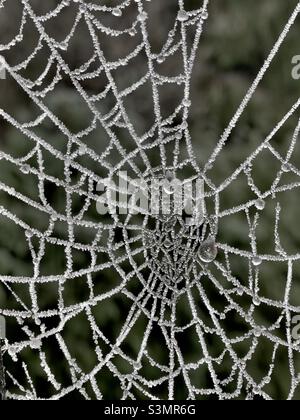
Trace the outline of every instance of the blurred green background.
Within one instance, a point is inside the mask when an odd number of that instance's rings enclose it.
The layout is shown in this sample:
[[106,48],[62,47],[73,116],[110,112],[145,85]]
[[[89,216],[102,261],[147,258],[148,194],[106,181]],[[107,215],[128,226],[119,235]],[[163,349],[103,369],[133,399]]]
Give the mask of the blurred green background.
[[[204,165],[278,37],[296,5],[296,0],[224,0],[211,2],[208,18],[199,47],[192,79],[192,104],[189,121],[193,146],[199,165]],[[296,22],[209,175],[217,186],[232,173],[272,130],[300,95],[300,82],[291,77],[293,55],[299,55],[299,17]],[[280,230],[282,245],[289,254],[298,253],[300,244],[298,221],[300,200],[298,190],[294,189],[268,200],[257,231],[259,254],[275,254],[274,235],[275,209],[278,201],[282,207]],[[23,230],[7,218],[0,216],[0,274],[10,276],[32,276],[34,267]],[[92,120],[91,114],[65,74],[62,79],[43,100],[55,115],[75,134],[88,127]],[[72,357],[84,372],[89,373],[97,362],[93,337],[86,313],[82,312],[68,321],[62,333]],[[119,294],[91,309],[101,331],[113,343],[118,336],[132,304],[127,295]],[[39,114],[37,108],[12,77],[0,81],[0,107],[19,121],[31,121]],[[150,40],[154,52],[159,52],[178,10],[175,0],[153,0],[148,3]],[[20,353],[18,363],[5,354],[6,368],[28,389],[21,361],[26,361],[40,397],[47,398],[57,392],[47,380],[40,366],[39,351],[26,349]],[[264,263],[259,273],[260,296],[280,301],[284,299],[287,271],[287,263]],[[250,251],[249,231],[245,216],[239,214],[221,219],[218,241],[240,249]],[[150,91],[140,89],[125,102],[128,112],[138,133],[144,132],[153,122],[153,105]],[[23,173],[13,164],[1,159],[0,181],[39,202],[37,177]],[[291,386],[287,349],[279,348],[271,383],[263,388],[273,399],[286,399]],[[60,52],[71,69],[79,67],[92,55],[93,47],[86,26],[81,24],[67,50]],[[56,339],[44,339],[42,349],[54,375],[63,388],[71,386],[70,369]],[[46,230],[49,221],[46,216],[12,197],[0,189],[0,205],[41,231]],[[253,171],[255,183],[262,193],[269,189],[281,167],[269,151],[263,151],[255,161]],[[17,129],[0,119],[0,149],[17,158],[29,152],[32,146]],[[0,44],[4,44],[18,33],[22,9],[19,0],[10,0],[0,12]],[[261,338],[257,350],[247,365],[247,370],[257,383],[268,373],[273,347],[269,339]],[[15,296],[19,295],[30,309],[32,305],[28,285],[0,283],[0,309],[22,310]],[[38,34],[32,23],[26,22],[23,41],[3,54],[11,67],[26,58],[36,45]],[[63,275],[67,269],[63,246],[48,245],[40,268],[42,276]],[[221,209],[226,210],[256,197],[241,177],[221,194]],[[101,45],[107,59],[112,61],[127,55],[137,41],[135,37],[113,38],[102,34]],[[111,371],[109,365],[101,369],[96,378],[104,399],[121,399],[123,383]],[[85,276],[64,282],[63,300],[65,307],[84,302],[90,297]],[[70,30],[78,5],[74,4],[44,26],[57,41],[63,40]],[[145,56],[141,55],[129,65],[113,73],[119,89],[123,89],[146,72]],[[195,331],[189,330],[177,337],[185,363],[197,362],[203,355]],[[7,316],[8,339],[12,343],[26,339],[26,327],[36,335],[42,328],[31,319],[22,320]],[[142,314],[121,348],[125,354],[136,360],[148,318]],[[40,311],[57,310],[59,295],[58,284],[49,282],[36,286]],[[155,327],[149,339],[148,354],[161,365],[169,365],[169,352],[159,327]],[[48,119],[33,131],[58,150],[66,152],[66,138]],[[107,269],[93,275],[95,295],[111,290],[122,282],[116,270]],[[274,146],[284,157],[299,117],[297,112],[272,139]],[[246,333],[250,326],[234,311],[230,311],[221,323],[230,338]],[[163,115],[168,115],[182,97],[182,91],[172,84],[160,92]],[[57,212],[64,212],[65,194],[62,189],[45,182],[45,197]],[[98,127],[84,139],[86,144],[98,154],[104,152],[108,140],[104,130]],[[263,304],[255,309],[254,317],[257,323],[265,327],[272,325],[281,313]],[[244,286],[248,285],[248,260],[237,256],[230,258],[232,273]],[[34,78],[41,73],[49,58],[49,50],[43,47],[26,71],[26,77]],[[136,17],[135,7],[131,7],[121,18],[103,16],[104,22],[112,27],[128,27]],[[208,388],[212,386],[206,364],[192,372],[191,381],[196,388]],[[64,166],[44,151],[43,155],[46,174],[62,179]],[[182,297],[176,308],[178,326],[191,321],[191,312],[187,297]],[[215,308],[225,308],[225,300],[204,276],[203,285]],[[294,280],[290,303],[300,307],[300,267],[298,261],[294,265]],[[107,83],[105,76],[82,82],[85,90],[91,95],[101,92]],[[181,63],[179,55],[164,61],[159,70],[164,74],[177,74]],[[90,265],[90,254],[74,250],[74,272]],[[37,14],[46,13],[60,2],[44,0],[29,1]],[[84,156],[79,161],[102,178],[108,175],[104,166]],[[224,348],[218,337],[206,334],[207,344],[212,357],[217,357]],[[160,377],[161,373],[144,358],[140,375],[154,380]],[[111,361],[120,373],[132,374],[132,366],[117,354]],[[207,326],[211,326],[211,319],[196,291],[194,297],[198,305],[199,316]],[[119,128],[117,135],[127,152],[134,150],[128,131]],[[175,383],[175,398],[182,399],[189,397],[184,381],[181,376]],[[226,356],[223,363],[215,368],[222,379],[231,373],[232,361]],[[94,232],[78,227],[75,238],[81,243],[90,243]],[[66,224],[57,222],[54,230],[56,238],[67,239]],[[138,279],[133,277],[127,287],[135,297],[142,289]],[[235,351],[243,358],[251,343],[250,338],[236,346]],[[57,327],[60,320],[59,316],[42,319],[47,330]],[[149,391],[161,398],[169,398],[166,384]],[[106,159],[113,166],[121,160],[119,154],[113,149]],[[160,166],[158,150],[148,152],[153,167]],[[100,221],[94,205],[85,216],[92,221]],[[108,112],[113,101],[109,98],[98,107],[102,113]],[[73,196],[73,211],[79,211],[82,205],[82,197]],[[96,338],[104,356],[111,350],[104,340]],[[236,299],[246,310],[251,304],[249,298],[241,296]],[[298,144],[291,161],[297,168],[300,162]],[[223,287],[230,289],[231,285],[212,268]],[[285,337],[284,320],[273,335]],[[97,255],[97,263],[108,261],[110,257],[104,252]],[[199,6],[200,1],[184,1],[188,10]],[[81,399],[82,395],[76,389],[64,398]],[[296,175],[284,174],[284,183],[297,181]],[[116,228],[113,241],[122,242],[122,231]],[[120,265],[127,274],[132,268],[128,260]],[[85,389],[90,398],[96,398],[89,383]],[[244,387],[239,398],[244,399],[251,390]],[[138,398],[146,397],[135,387],[132,393]],[[233,393],[235,380],[223,389]],[[53,67],[46,79],[49,83],[56,73]],[[8,389],[13,392],[17,387],[8,379]],[[299,356],[295,354],[296,369],[300,372]],[[117,1],[106,1],[107,6],[118,5]],[[99,242],[104,246],[108,239],[104,235]],[[74,170],[72,177],[74,183],[79,179]],[[140,264],[144,261],[141,254],[136,260]],[[34,157],[29,163],[37,168]],[[300,399],[299,388],[294,397]],[[186,177],[193,172],[186,168]],[[140,169],[144,170],[142,163],[137,161]],[[146,308],[151,311],[151,300]]]

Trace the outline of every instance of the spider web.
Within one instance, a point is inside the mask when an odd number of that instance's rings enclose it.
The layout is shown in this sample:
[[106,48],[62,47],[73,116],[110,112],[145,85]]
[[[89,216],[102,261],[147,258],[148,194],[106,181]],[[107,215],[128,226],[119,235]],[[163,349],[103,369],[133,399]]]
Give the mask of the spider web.
[[[22,177],[24,185],[29,182],[37,186],[37,197],[32,197],[1,181],[0,190],[12,199],[22,203],[23,213],[17,215],[12,204],[0,205],[0,215],[18,227],[32,259],[32,274],[20,276],[1,275],[0,282],[9,297],[9,305],[0,309],[8,324],[8,336],[2,348],[6,367],[7,399],[60,399],[78,393],[85,399],[106,399],[110,387],[118,388],[121,399],[173,399],[179,396],[191,399],[214,397],[221,399],[252,399],[256,395],[268,400],[273,398],[268,386],[277,380],[276,361],[285,354],[289,379],[288,400],[294,397],[300,381],[296,366],[299,360],[300,342],[292,339],[292,315],[300,312],[300,308],[290,302],[295,279],[294,268],[300,256],[288,254],[281,243],[280,233],[281,207],[278,202],[275,211],[274,236],[275,254],[259,254],[258,231],[261,219],[278,194],[292,191],[299,187],[299,181],[282,183],[287,173],[299,178],[299,169],[291,163],[297,143],[300,127],[298,122],[285,156],[278,152],[271,142],[283,126],[299,110],[300,98],[288,111],[272,131],[246,159],[242,161],[235,171],[217,186],[210,176],[232,133],[299,14],[299,2],[252,85],[204,167],[199,166],[193,147],[188,124],[192,71],[202,33],[208,18],[209,0],[204,0],[198,9],[186,11],[184,0],[178,0],[174,22],[159,53],[153,53],[149,28],[151,21],[150,7],[155,1],[127,0],[113,7],[79,0],[64,0],[46,14],[38,14],[29,0],[18,0],[22,13],[19,32],[13,40],[0,46],[4,54],[26,42],[26,24],[32,24],[37,32],[36,44],[29,55],[15,66],[3,59],[6,76],[14,81],[37,110],[35,118],[25,122],[1,108],[1,117],[19,132],[21,141],[30,146],[23,157],[1,151],[1,161],[14,166]],[[189,169],[192,177],[205,180],[208,213],[202,226],[187,226],[180,216],[153,216],[149,211],[140,215],[112,213],[105,221],[92,219],[91,211],[99,199],[94,187],[105,178],[113,179],[123,169],[132,177],[147,180],[171,172],[177,175]],[[52,110],[48,98],[65,79],[79,95],[91,118],[88,127],[74,134]],[[261,271],[269,263],[283,265],[288,269],[282,298],[273,299],[261,293],[260,280]],[[146,132],[141,133],[127,107],[127,100],[146,85],[150,89],[146,106],[153,106],[154,118]],[[80,24],[84,24],[89,32],[93,55],[77,68],[72,69],[64,57]],[[250,248],[243,249],[218,241],[219,231],[231,218],[241,216],[247,225]],[[254,163],[268,152],[279,166],[270,189],[262,193],[255,184]],[[249,201],[227,209],[221,209],[222,196],[240,177],[245,180],[245,187],[253,195]],[[130,53],[116,61],[110,61],[102,45],[104,35],[116,43],[124,36],[136,42]],[[50,33],[51,22],[70,8],[74,9],[73,24],[66,38],[58,42]],[[121,88],[118,83],[118,71],[125,72],[128,65],[138,57],[146,65],[144,74],[133,83]],[[76,328],[78,318],[85,326],[90,353],[83,355],[69,343],[70,330]],[[181,92],[179,104],[165,117],[161,109],[160,90],[170,86]],[[58,274],[43,274],[43,262],[55,257],[51,248],[63,250],[66,271]],[[25,74],[44,48],[48,51],[48,60],[42,72],[32,81]],[[264,378],[255,375],[256,354],[263,348],[271,350]],[[218,249],[218,256],[207,264],[199,257],[207,237],[214,237],[213,250]],[[119,308],[118,329],[101,328],[110,306]],[[167,76],[160,72],[160,66],[178,54],[178,75]],[[49,185],[58,189],[64,207],[55,209],[46,193]],[[63,145],[43,136],[41,128],[46,124],[60,132]],[[246,327],[236,335],[226,323],[233,312]],[[196,357],[187,360],[184,340],[191,337],[197,347]],[[89,143],[89,137],[101,127],[101,153]],[[47,159],[62,167],[62,178],[47,173]],[[65,294],[85,286],[85,291],[76,302],[68,303]],[[105,88],[96,94],[88,89],[88,80],[101,79]],[[256,313],[263,307],[272,312],[273,319],[266,325]],[[89,257],[87,267],[76,267],[74,259],[79,252]],[[132,26],[122,29],[122,18],[129,12],[133,15]],[[65,378],[56,370],[56,360],[63,360],[66,366]],[[58,295],[54,303],[47,301],[47,287]],[[235,275],[234,263],[237,259],[244,268],[240,275]],[[28,221],[28,207],[35,214],[34,220]],[[46,302],[40,302],[41,290],[46,290]],[[90,359],[92,366],[82,365],[83,358]],[[80,197],[81,206],[75,210],[73,204]],[[5,11],[7,1],[1,0],[1,12]],[[42,379],[48,383],[52,392],[46,391]],[[115,26],[105,24],[108,15]],[[158,157],[159,163],[155,167],[152,156]],[[9,330],[19,332],[13,337],[9,337]],[[113,199],[108,199],[108,206],[114,206]],[[81,241],[80,233],[90,240]]]

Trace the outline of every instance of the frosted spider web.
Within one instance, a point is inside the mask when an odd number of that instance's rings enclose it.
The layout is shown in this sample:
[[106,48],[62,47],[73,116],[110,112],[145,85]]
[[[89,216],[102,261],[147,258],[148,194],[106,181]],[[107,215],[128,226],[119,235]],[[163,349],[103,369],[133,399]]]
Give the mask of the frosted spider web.
[[[1,181],[0,188],[3,193],[22,204],[23,213],[17,215],[9,204],[0,206],[0,216],[15,224],[21,233],[32,258],[32,275],[15,276],[1,275],[0,282],[11,303],[0,309],[8,324],[7,338],[2,347],[6,372],[6,397],[13,399],[59,399],[80,393],[83,399],[101,399],[109,396],[109,387],[118,388],[121,399],[200,398],[236,399],[273,398],[269,385],[278,379],[276,368],[279,357],[287,357],[288,398],[293,399],[300,383],[298,370],[300,342],[292,338],[292,316],[300,312],[300,308],[290,303],[294,282],[294,267],[300,256],[287,254],[281,242],[280,233],[281,207],[278,202],[275,209],[274,237],[275,253],[268,255],[260,255],[257,233],[262,215],[278,194],[296,190],[300,182],[282,183],[286,173],[299,177],[299,169],[291,163],[298,139],[300,120],[296,126],[286,154],[282,156],[272,144],[272,140],[288,120],[299,111],[300,98],[287,112],[271,132],[231,175],[216,186],[209,176],[237,124],[299,14],[300,2],[296,7],[245,97],[204,167],[199,166],[193,147],[188,124],[192,72],[201,35],[209,19],[209,0],[204,0],[198,9],[185,11],[185,1],[179,0],[173,25],[160,52],[153,53],[149,33],[151,18],[149,7],[156,1],[127,0],[113,7],[79,0],[64,0],[45,14],[38,14],[29,0],[15,0],[16,4],[23,5],[19,33],[6,45],[0,45],[3,55],[23,42],[28,43],[25,29],[29,21],[37,31],[37,42],[29,55],[15,66],[2,59],[7,79],[12,79],[36,107],[38,115],[25,123],[4,110],[0,110],[1,117],[19,132],[19,141],[29,143],[27,154],[20,156],[1,151],[1,166],[6,162],[15,167],[25,181],[37,186],[37,199]],[[202,226],[187,226],[180,216],[127,215],[122,218],[116,211],[104,222],[92,219],[89,212],[99,198],[94,188],[105,176],[112,179],[119,171],[126,170],[134,177],[147,180],[170,172],[178,174],[188,167],[205,182],[206,200],[212,204]],[[78,93],[93,118],[87,128],[74,134],[52,110],[47,99],[63,78],[68,78],[69,85]],[[151,127],[140,135],[133,118],[127,111],[126,99],[148,84],[152,93],[146,100],[153,107],[154,117]],[[81,23],[86,24],[94,53],[84,64],[72,70],[64,57]],[[280,264],[287,268],[282,298],[273,299],[261,293],[260,274],[266,264]],[[228,219],[242,215],[249,232],[249,250],[218,241],[219,229]],[[255,162],[267,151],[280,166],[271,187],[263,193],[257,188],[253,175]],[[253,196],[248,202],[226,209],[221,209],[222,194],[241,176],[246,180],[245,186]],[[137,41],[130,54],[116,61],[109,61],[101,46],[104,35],[117,43],[122,36]],[[74,8],[74,23],[67,37],[59,42],[48,33],[52,21],[70,7]],[[147,69],[140,79],[122,89],[118,86],[116,72],[123,71],[136,57],[141,57]],[[159,91],[169,84],[183,90],[180,104],[166,117],[162,116]],[[85,325],[90,352],[82,355],[76,345],[69,344],[70,326]],[[59,274],[43,274],[43,261],[55,258],[51,246],[64,251],[65,271]],[[26,77],[26,72],[43,48],[49,51],[47,65],[33,81]],[[252,364],[261,348],[271,349],[264,377],[258,379]],[[183,58],[177,69],[179,74],[170,76],[160,74],[159,66],[177,53]],[[101,324],[111,306],[120,313],[118,330],[110,331]],[[48,123],[62,134],[64,148],[42,135],[39,128]],[[65,207],[57,211],[47,197],[46,186],[50,184],[59,190]],[[208,236],[215,238],[207,252],[218,250],[218,256],[206,264],[199,256]],[[96,94],[83,87],[84,82],[98,78],[105,79],[105,89]],[[102,128],[104,146],[100,154],[89,142],[90,134]],[[193,360],[187,360],[183,337],[193,337],[198,349]],[[236,334],[225,323],[234,312],[247,327]],[[56,291],[57,300],[51,309],[39,298],[42,289]],[[76,303],[68,304],[66,294],[84,285],[87,291]],[[62,178],[47,173],[46,158],[62,168]],[[255,315],[264,306],[275,315],[268,325]],[[74,253],[89,255],[89,264],[85,267],[74,266]],[[233,259],[238,259],[246,268],[239,277],[233,273]],[[131,27],[122,28],[121,21],[130,10],[134,18]],[[111,29],[104,21],[107,16],[115,23],[120,22],[118,29]],[[83,200],[81,208],[75,212],[73,205],[76,196]],[[28,207],[36,215],[30,225],[26,220]],[[155,168],[149,156],[153,150],[160,163]],[[61,376],[55,365],[65,363],[65,376]],[[89,232],[89,241],[82,243],[79,232]],[[121,131],[130,140],[128,149],[122,142]],[[209,296],[205,286],[208,281],[215,295]],[[82,366],[84,357],[91,362],[92,367]],[[2,0],[0,11],[4,12],[8,2]],[[119,158],[113,164],[110,159],[112,153]],[[49,82],[49,75],[54,67],[56,72]],[[75,172],[78,176],[76,184],[73,178]]]

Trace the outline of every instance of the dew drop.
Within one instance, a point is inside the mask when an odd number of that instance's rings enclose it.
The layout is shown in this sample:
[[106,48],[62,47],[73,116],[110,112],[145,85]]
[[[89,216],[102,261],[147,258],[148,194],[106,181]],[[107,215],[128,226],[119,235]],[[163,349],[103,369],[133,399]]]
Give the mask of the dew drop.
[[122,10],[120,8],[117,8],[113,9],[112,14],[117,17],[123,16],[122,15]]
[[291,170],[291,165],[288,163],[284,163],[282,167],[282,171],[286,173],[290,172]]
[[210,263],[214,261],[217,257],[218,251],[215,240],[211,237],[204,241],[201,245],[199,251],[199,256],[202,262],[206,263]]
[[260,306],[261,302],[260,298],[257,296],[256,295],[253,299],[253,304],[256,306]]
[[26,231],[25,234],[26,238],[30,239],[31,238],[33,237],[33,232],[29,231]]
[[261,391],[259,387],[257,386],[256,385],[253,389],[253,393],[255,394],[259,394]]
[[57,215],[51,215],[51,218],[52,222],[56,222],[58,219]]
[[188,99],[184,99],[183,104],[184,106],[188,108],[189,107],[191,106],[191,101]]
[[137,33],[135,28],[133,28],[129,30],[129,35],[133,37],[133,35],[134,37]]
[[183,129],[181,130],[184,130],[188,129],[188,125],[187,121],[184,121],[182,124],[181,128]]
[[59,44],[61,45],[59,45],[62,50],[67,50],[68,48],[68,42],[64,41]]
[[261,336],[262,332],[260,328],[256,328],[254,331],[254,333],[255,337],[259,338]]
[[170,239],[167,238],[164,243],[165,247],[168,249],[172,247],[173,243]]
[[246,322],[251,323],[252,322],[252,318],[251,314],[247,314],[245,318]]
[[20,168],[21,172],[24,174],[29,174],[30,169],[29,165],[22,165]]
[[174,185],[173,187],[172,182],[174,179],[173,173],[171,171],[167,171],[165,177],[165,181],[167,181],[164,185],[163,187],[165,192],[170,195],[174,193]]
[[134,362],[134,366],[133,364],[135,370],[141,370],[142,368],[142,363],[140,362]]
[[178,15],[178,19],[180,22],[184,22],[188,20],[188,13],[186,11],[182,10],[180,11],[179,11]]
[[172,182],[174,178],[173,173],[171,171],[167,171],[166,174],[166,179],[170,182]]
[[35,324],[38,326],[40,326],[42,322],[41,321],[39,318],[35,318]]
[[173,194],[174,190],[172,186],[170,185],[166,186],[168,185],[164,186],[164,190],[166,194],[171,195]]
[[255,267],[256,265],[256,267],[261,265],[263,261],[262,260],[259,256],[255,256],[254,258],[253,256],[252,262]]
[[263,199],[258,199],[255,203],[255,207],[259,210],[264,210],[265,208],[266,203],[265,202]]

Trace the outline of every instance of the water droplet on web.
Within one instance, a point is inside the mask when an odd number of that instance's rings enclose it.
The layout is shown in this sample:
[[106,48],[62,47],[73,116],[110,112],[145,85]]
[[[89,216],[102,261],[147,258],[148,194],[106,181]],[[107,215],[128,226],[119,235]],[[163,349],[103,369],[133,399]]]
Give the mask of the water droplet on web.
[[32,393],[31,392],[27,390],[26,393],[26,398],[29,400],[33,399],[32,398]]
[[247,314],[245,318],[246,322],[251,323],[252,322],[252,318],[251,314]]
[[256,265],[256,267],[261,265],[263,261],[259,256],[255,256],[254,258],[253,256],[252,262],[255,267]]
[[137,34],[136,30],[133,28],[129,30],[129,35],[133,37],[134,36]]
[[202,19],[206,20],[207,18],[208,20],[209,15],[207,10],[204,10],[201,15]]
[[79,7],[80,11],[84,13],[85,12],[87,11],[87,5],[83,3],[81,3]]
[[30,170],[30,169],[29,165],[22,165],[20,168],[21,172],[24,174],[29,174]]
[[26,231],[25,234],[26,238],[30,239],[31,237],[32,239],[33,234],[34,233],[30,231]]
[[257,338],[261,337],[262,331],[261,329],[257,327],[258,328],[255,328],[253,332],[256,338],[257,336]]
[[164,244],[167,249],[172,247],[173,243],[170,239],[167,238],[164,243]]
[[166,173],[165,180],[167,181],[164,186],[164,191],[168,194],[170,195],[174,193],[174,185],[173,187],[172,182],[174,179],[173,173],[171,171],[167,171]]
[[184,121],[182,124],[181,128],[183,129],[181,130],[184,130],[188,129],[188,125],[187,121]]
[[291,165],[288,163],[284,163],[282,167],[282,171],[286,173],[290,172],[291,170]]
[[172,195],[174,193],[174,189],[172,185],[166,185],[164,186],[164,190],[168,195]]
[[189,17],[187,12],[183,10],[180,10],[178,14],[178,19],[180,22],[184,22],[188,20],[188,16]]
[[183,104],[185,107],[190,107],[191,105],[191,101],[188,99],[184,99]]
[[37,339],[35,339],[30,342],[30,347],[33,349],[40,349],[42,345],[42,344],[41,340]]
[[117,17],[123,16],[122,15],[122,10],[120,8],[117,8],[113,9],[112,14]]
[[253,393],[255,394],[259,394],[261,391],[259,387],[257,386],[256,385],[253,389]]
[[264,210],[265,208],[266,203],[265,202],[263,199],[258,199],[255,203],[255,207],[259,210]]
[[142,368],[142,363],[140,362],[134,362],[133,366],[135,370],[141,370]]
[[206,263],[210,263],[214,261],[216,258],[218,253],[218,249],[215,241],[214,238],[209,238],[203,242],[200,247],[199,252],[199,256],[202,262]]
[[257,296],[256,295],[253,299],[253,304],[256,306],[260,306],[261,302],[260,298]]

